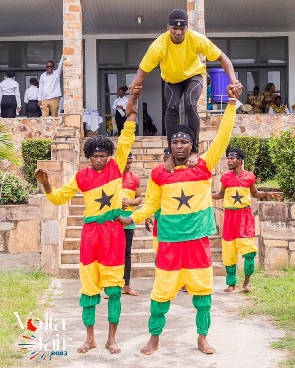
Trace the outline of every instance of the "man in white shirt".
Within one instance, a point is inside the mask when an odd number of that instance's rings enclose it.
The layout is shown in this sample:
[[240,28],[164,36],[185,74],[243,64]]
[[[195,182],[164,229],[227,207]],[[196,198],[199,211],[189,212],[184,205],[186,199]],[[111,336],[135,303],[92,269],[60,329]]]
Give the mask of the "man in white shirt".
[[16,118],[16,111],[21,112],[21,101],[20,97],[19,84],[15,80],[15,73],[11,69],[6,71],[5,79],[0,83],[0,87],[1,117],[4,118]]
[[62,56],[57,70],[54,69],[54,62],[51,60],[47,61],[46,66],[47,71],[42,74],[39,81],[39,85],[38,104],[42,109],[42,117],[48,117],[50,112],[53,118],[58,116],[59,102],[61,96],[62,96],[60,84],[60,76],[62,72],[63,68],[63,54]]

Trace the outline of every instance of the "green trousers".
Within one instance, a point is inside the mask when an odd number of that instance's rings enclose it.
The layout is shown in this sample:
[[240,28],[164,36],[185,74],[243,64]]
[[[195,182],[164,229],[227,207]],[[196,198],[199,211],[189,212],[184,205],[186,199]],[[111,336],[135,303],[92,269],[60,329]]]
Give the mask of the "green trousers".
[[[106,287],[104,290],[106,294],[109,297],[108,302],[108,321],[114,324],[119,324],[119,322],[121,311],[121,300],[120,300],[122,292],[122,288],[118,286],[113,287]],[[100,303],[101,299],[100,294],[92,296],[88,296],[83,293],[80,298],[79,306],[83,307],[82,314],[82,318],[83,322],[86,327],[91,326],[95,324],[96,306]]]
[[[252,252],[242,256],[244,259],[244,272],[246,276],[251,276],[253,273],[255,268],[254,259],[256,255],[256,252]],[[226,284],[229,285],[236,285],[238,281],[236,273],[236,265],[231,265],[233,266],[225,266],[227,275],[226,278]]]

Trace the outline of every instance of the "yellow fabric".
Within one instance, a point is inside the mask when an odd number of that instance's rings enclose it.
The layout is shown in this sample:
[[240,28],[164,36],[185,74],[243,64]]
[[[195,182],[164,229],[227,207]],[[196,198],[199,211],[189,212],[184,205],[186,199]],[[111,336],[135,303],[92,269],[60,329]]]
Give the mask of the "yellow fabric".
[[187,292],[191,295],[198,295],[203,296],[212,294],[213,290],[213,268],[211,267],[200,269],[182,269],[179,271],[168,271],[156,268],[155,273],[155,279],[153,289],[151,293],[151,299],[160,302],[166,302],[175,298],[177,295],[181,287],[186,286]]
[[[134,133],[136,128],[136,123],[132,121],[127,121],[124,123],[124,127],[118,140],[118,144],[116,153],[114,159],[119,168],[120,172],[123,173],[126,164],[127,158],[131,150],[131,146],[135,139]],[[76,174],[71,177],[71,179],[60,188],[53,187],[51,194],[44,194],[48,200],[55,205],[60,205],[65,203],[73,197],[77,192],[79,190],[76,179]],[[120,179],[120,184],[122,188],[122,179]],[[122,208],[122,201],[120,206],[116,208]],[[86,208],[88,205],[85,200]],[[82,194],[85,195],[86,191]],[[109,186],[109,183],[105,184]],[[119,198],[122,200],[122,197]]]
[[161,215],[171,215],[175,214],[179,215],[186,214],[190,214],[198,211],[207,209],[208,207],[212,205],[212,197],[211,193],[207,190],[209,185],[211,184],[211,180],[198,181],[198,192],[192,191],[192,182],[182,182],[179,188],[179,197],[181,194],[181,188],[187,196],[194,195],[188,201],[190,208],[186,206],[182,206],[179,210],[175,204],[179,202],[174,198],[176,195],[175,187],[175,183],[163,185],[161,189],[163,194],[161,204]]
[[[124,193],[123,198],[127,198],[131,200],[135,199],[135,191],[130,189],[124,188],[123,189]],[[135,209],[135,207],[134,206],[130,206],[128,207],[123,211],[129,211],[133,212]]]
[[[233,208],[237,209],[247,207],[251,205],[251,199],[250,188],[242,187],[228,187],[230,188],[226,188],[224,196],[223,205],[224,208]],[[233,196],[236,196],[236,192],[238,192],[238,195],[244,197],[239,200],[243,203],[241,203],[233,198]]]
[[[106,184],[83,193],[86,206],[84,213],[84,217],[97,216],[106,213],[106,207],[108,211],[114,210],[122,207],[123,192],[122,189],[122,178],[118,178],[114,180],[107,183]],[[104,207],[99,211],[100,204],[94,200],[102,197],[102,191],[108,195],[115,193],[119,193],[113,196],[110,202],[111,206]]]
[[159,63],[161,70],[161,77],[167,82],[174,83],[178,83],[198,74],[205,74],[206,70],[206,66],[201,62],[199,54],[204,55],[208,60],[213,61],[217,60],[221,54],[221,50],[216,46],[205,36],[192,30],[187,30],[184,41],[179,44],[174,44],[171,40],[169,31],[159,36],[150,46],[140,64],[140,68],[145,72],[149,72],[155,68]]
[[80,293],[90,296],[100,294],[104,287],[117,286],[122,287],[126,284],[123,278],[124,272],[124,265],[116,266],[105,266],[100,264],[96,261],[90,264],[85,266],[81,263],[80,263],[79,269],[81,285]]
[[[208,150],[201,157],[206,163],[208,168],[211,172],[225,152],[230,140],[232,129],[235,123],[236,111],[236,105],[228,105],[222,118],[220,126],[217,133]],[[154,182],[150,177],[148,182],[146,194],[146,198],[144,206],[133,213],[131,217],[135,223],[139,223],[143,221],[154,213],[161,207],[161,216],[163,213],[163,206],[160,201],[169,200],[165,194],[165,199],[162,192],[162,188]],[[200,190],[194,192],[194,195],[201,200],[201,205],[203,203],[212,203],[212,199],[208,202],[209,193],[211,197],[211,191],[208,191],[208,181],[199,182],[204,186],[200,187]],[[207,188],[205,192],[204,191],[205,182],[207,184]],[[187,183],[181,183],[182,185]],[[200,199],[204,196],[204,199]]]
[[159,241],[158,243],[158,238],[155,236],[153,236],[153,249],[156,254],[158,250]]
[[79,190],[76,179],[76,174],[70,178],[67,183],[64,184],[61,188],[57,188],[53,187],[52,192],[48,194],[46,192],[45,194],[46,198],[52,203],[55,205],[60,205],[65,203],[73,197],[77,192]]
[[231,266],[237,264],[238,260],[238,252],[242,255],[254,252],[257,252],[257,247],[256,247],[254,242],[254,238],[238,238],[232,241],[226,241],[222,238],[222,254],[223,264],[226,266]]

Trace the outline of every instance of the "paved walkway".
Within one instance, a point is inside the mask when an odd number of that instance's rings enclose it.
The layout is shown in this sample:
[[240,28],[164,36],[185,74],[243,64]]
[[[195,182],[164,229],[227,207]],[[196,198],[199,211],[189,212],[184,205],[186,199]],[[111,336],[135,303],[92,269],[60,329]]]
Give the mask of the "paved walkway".
[[[212,323],[207,340],[218,351],[213,355],[206,355],[196,349],[195,312],[189,294],[180,291],[178,297],[171,303],[171,307],[167,317],[167,323],[160,341],[160,348],[151,356],[143,356],[138,350],[148,342],[147,320],[149,316],[150,292],[153,282],[153,278],[140,278],[132,280],[132,286],[140,293],[140,297],[122,296],[122,311],[121,320],[118,330],[117,341],[122,350],[121,354],[111,356],[104,346],[108,332],[107,313],[107,300],[103,299],[97,310],[96,333],[97,348],[91,350],[85,354],[78,354],[75,349],[84,343],[86,335],[81,319],[81,309],[78,305],[80,284],[78,280],[55,279],[52,284],[52,306],[47,309],[48,315],[52,317],[52,327],[59,331],[49,331],[48,334],[43,333],[44,342],[50,348],[53,338],[62,343],[62,338],[73,339],[66,343],[67,356],[53,356],[51,361],[43,361],[39,359],[29,360],[27,355],[17,367],[29,367],[80,368],[84,367],[111,368],[123,367],[130,368],[169,368],[173,367],[200,368],[271,368],[278,367],[278,363],[287,355],[283,352],[271,349],[269,343],[284,336],[283,332],[277,329],[262,316],[247,318],[240,317],[238,313],[241,307],[247,305],[247,301],[242,291],[238,290],[230,295],[223,292],[224,286],[224,277],[216,277],[212,311]],[[62,325],[60,317],[65,321],[65,331],[61,331]]]

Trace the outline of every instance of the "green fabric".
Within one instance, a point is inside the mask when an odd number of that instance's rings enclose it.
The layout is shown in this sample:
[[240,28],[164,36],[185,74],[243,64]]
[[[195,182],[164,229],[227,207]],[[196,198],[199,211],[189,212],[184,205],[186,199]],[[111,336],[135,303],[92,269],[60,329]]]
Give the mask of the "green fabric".
[[212,303],[212,300],[211,295],[200,296],[194,295],[192,301],[194,306],[197,310],[196,319],[197,332],[198,334],[206,336],[210,327],[211,323],[211,316],[210,311]]
[[95,324],[96,308],[96,306],[92,306],[88,307],[83,307],[82,312],[82,318],[83,322],[86,327],[91,326]]
[[158,220],[159,217],[161,213],[161,209],[158,209],[154,214],[154,219],[157,220]]
[[105,223],[103,222],[111,221],[122,215],[122,209],[114,209],[109,211],[99,216],[94,216],[84,217],[84,223],[87,223],[96,222],[100,224]]
[[[132,213],[134,212],[130,211],[123,210],[122,212],[122,216],[125,218],[129,217],[131,214],[132,216]],[[124,226],[124,229],[133,229],[131,230],[135,229],[135,224],[130,224],[132,225]]]
[[95,296],[90,296],[83,294],[81,294],[79,304],[83,308],[82,313],[82,318],[83,322],[86,327],[94,325],[95,321],[96,310],[96,306],[100,303],[101,298],[100,294],[94,295]]
[[158,240],[161,242],[179,242],[179,231],[181,231],[181,241],[185,241],[199,239],[216,233],[216,229],[214,215],[213,207],[208,207],[207,209],[192,213],[179,215],[176,214],[172,215],[163,215],[162,211],[158,221]]
[[151,300],[150,309],[150,313],[151,313],[148,324],[148,328],[151,335],[157,336],[161,334],[166,323],[166,321],[165,314],[169,311],[170,305],[170,301],[164,302],[157,302],[153,300]]
[[253,274],[255,267],[254,259],[256,255],[256,252],[250,252],[252,253],[245,254],[243,255],[244,261],[244,272],[246,276],[250,276]]
[[225,266],[227,275],[226,278],[226,284],[229,285],[236,285],[238,280],[236,274],[236,265],[231,265],[233,266]]
[[108,302],[108,320],[109,322],[117,325],[119,323],[121,312],[121,300],[120,300],[122,292],[122,288],[118,286],[113,286],[115,287],[106,287],[104,290],[106,295],[109,297]]
[[86,307],[95,306],[100,303],[101,299],[101,298],[100,294],[95,295],[91,296],[85,295],[86,294],[81,294],[79,302],[79,305],[82,307]]

